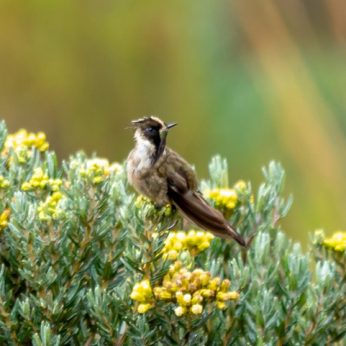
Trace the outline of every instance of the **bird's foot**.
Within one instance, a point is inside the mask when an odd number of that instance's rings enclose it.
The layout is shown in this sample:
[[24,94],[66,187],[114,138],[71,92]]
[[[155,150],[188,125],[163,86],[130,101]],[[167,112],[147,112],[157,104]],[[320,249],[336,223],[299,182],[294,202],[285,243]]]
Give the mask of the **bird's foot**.
[[166,228],[169,230],[173,230],[171,229],[175,228],[176,224],[177,226],[178,220],[175,220],[171,225]]

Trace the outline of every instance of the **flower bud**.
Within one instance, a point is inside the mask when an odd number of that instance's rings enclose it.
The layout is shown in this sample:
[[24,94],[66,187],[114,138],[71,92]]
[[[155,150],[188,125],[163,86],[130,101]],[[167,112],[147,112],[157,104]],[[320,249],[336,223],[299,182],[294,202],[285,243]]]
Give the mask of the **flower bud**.
[[202,295],[198,294],[195,293],[193,296],[192,300],[191,301],[192,304],[198,304],[202,302],[203,300],[203,299]]
[[225,302],[217,301],[216,304],[217,308],[221,310],[223,310],[227,307],[226,306]]
[[216,291],[218,288],[220,284],[221,279],[217,277],[215,279],[214,277],[211,281],[210,279],[210,282],[208,286],[208,288],[214,291]]
[[193,314],[197,315],[202,313],[203,309],[203,306],[199,304],[195,304],[191,306],[190,310]]
[[220,287],[221,291],[222,291],[226,292],[229,288],[231,284],[230,280],[226,279],[224,280],[223,280],[221,284],[221,289]]
[[145,313],[154,306],[152,305],[154,304],[145,303],[147,304],[139,304],[137,308],[137,312],[141,314]]
[[178,307],[174,309],[174,311],[176,315],[177,316],[179,317],[185,314],[186,312],[186,308],[182,307],[183,306],[178,306]]

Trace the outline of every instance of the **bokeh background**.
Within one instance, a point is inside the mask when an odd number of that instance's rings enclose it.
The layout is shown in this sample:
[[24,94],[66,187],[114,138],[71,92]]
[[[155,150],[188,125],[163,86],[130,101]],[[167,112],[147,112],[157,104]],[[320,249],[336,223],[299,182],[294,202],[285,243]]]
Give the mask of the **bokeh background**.
[[293,238],[307,241],[309,231],[322,227],[328,233],[346,226],[346,2],[339,0],[248,0],[216,1],[196,0],[186,1],[82,0],[32,0],[26,1],[0,0],[0,116],[5,119],[11,132],[23,127],[33,131],[43,130],[62,160],[79,149],[118,161],[124,160],[132,145],[132,132],[126,129],[130,120],[144,115],[156,114],[180,124],[169,136],[169,144],[197,166],[200,177],[206,177],[208,163],[212,155],[219,152],[229,160],[231,180],[235,181],[241,178],[253,181],[256,186],[262,179],[260,168],[272,159],[281,161],[287,172],[287,193],[292,192],[295,200],[292,210],[285,222],[285,228]]

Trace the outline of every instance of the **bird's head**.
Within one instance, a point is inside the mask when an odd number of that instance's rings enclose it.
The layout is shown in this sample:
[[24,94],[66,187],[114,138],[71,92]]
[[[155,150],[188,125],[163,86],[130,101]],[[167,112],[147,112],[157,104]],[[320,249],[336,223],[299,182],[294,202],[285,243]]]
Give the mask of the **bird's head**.
[[145,117],[132,121],[132,125],[135,129],[135,139],[139,145],[143,143],[153,146],[155,154],[155,161],[160,157],[164,150],[166,145],[166,139],[169,129],[177,125],[174,123],[166,123],[157,117],[152,116]]

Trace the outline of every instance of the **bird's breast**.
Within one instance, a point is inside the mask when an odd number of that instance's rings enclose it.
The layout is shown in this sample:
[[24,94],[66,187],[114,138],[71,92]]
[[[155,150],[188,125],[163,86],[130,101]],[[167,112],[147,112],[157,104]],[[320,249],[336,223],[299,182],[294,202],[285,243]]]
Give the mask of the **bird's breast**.
[[144,174],[152,167],[153,157],[153,150],[152,146],[148,145],[144,145],[146,144],[144,142],[143,144],[135,147],[135,148],[130,154],[128,159],[129,169],[133,170],[135,173],[140,174]]

